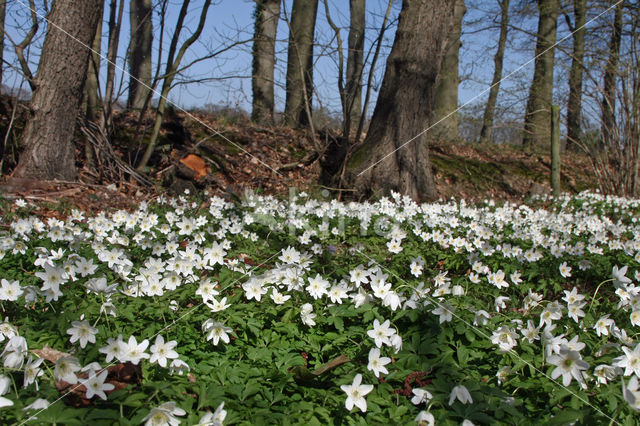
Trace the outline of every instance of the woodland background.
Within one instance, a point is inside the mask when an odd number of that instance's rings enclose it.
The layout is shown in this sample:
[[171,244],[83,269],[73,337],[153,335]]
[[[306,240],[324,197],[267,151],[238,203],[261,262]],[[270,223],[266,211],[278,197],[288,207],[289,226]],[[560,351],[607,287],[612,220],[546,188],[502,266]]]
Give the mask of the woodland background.
[[561,106],[563,151],[563,188],[571,192],[595,186],[607,193],[636,196],[640,195],[640,82],[638,58],[638,2],[630,0],[472,0],[404,1],[362,0],[222,1],[119,0],[75,2],[70,0],[12,0],[0,2],[3,101],[0,106],[2,163],[6,191],[29,191],[53,180],[101,185],[115,183],[146,187],[164,185],[176,189],[209,187],[234,191],[233,185],[280,189],[305,179],[357,198],[377,196],[393,188],[420,200],[445,196],[523,195],[548,179],[551,104]]

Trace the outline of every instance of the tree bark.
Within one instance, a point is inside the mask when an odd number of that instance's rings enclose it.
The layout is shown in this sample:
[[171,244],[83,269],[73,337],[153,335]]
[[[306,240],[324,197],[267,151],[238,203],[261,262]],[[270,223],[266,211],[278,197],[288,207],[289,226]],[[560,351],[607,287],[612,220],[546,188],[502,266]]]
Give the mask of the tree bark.
[[437,193],[429,161],[427,138],[424,131],[433,112],[435,89],[449,29],[452,25],[455,0],[434,0],[429,2],[417,0],[403,0],[394,42],[387,61],[385,73],[369,130],[363,143],[353,154],[347,164],[346,181],[348,186],[358,188],[360,196],[383,196],[394,190],[418,200],[435,198]]
[[86,111],[87,119],[94,122],[98,119],[101,107],[99,93],[99,78],[101,62],[102,23],[102,19],[99,19],[94,39],[92,45],[93,52],[90,54],[85,87]]
[[609,145],[616,136],[615,103],[616,105],[616,83],[617,79],[622,32],[622,18],[624,2],[619,2],[616,6],[615,10],[614,21],[609,46],[609,55],[605,68],[603,89],[602,110],[601,137],[603,146]]
[[556,41],[557,27],[557,21],[559,10],[559,0],[537,0],[539,15],[536,49],[536,58],[534,68],[534,74],[529,93],[526,109],[524,124],[523,144],[528,147],[537,146],[548,146],[550,139],[551,108],[553,93],[554,54],[555,50],[553,47]]
[[255,22],[253,50],[252,93],[252,120],[260,124],[267,125],[274,124],[274,79],[275,57],[275,45],[278,22],[280,16],[281,0],[256,0]]
[[495,111],[496,104],[502,78],[502,74],[504,59],[504,55],[509,24],[509,12],[510,0],[498,1],[501,9],[500,31],[497,51],[494,57],[494,72],[487,102],[485,108],[483,118],[483,123],[480,134],[480,142],[488,142],[492,139],[492,134]]
[[46,35],[36,79],[36,89],[31,100],[31,115],[28,120],[23,134],[22,143],[25,148],[13,173],[13,178],[30,178],[46,180],[58,179],[74,180],[76,176],[75,156],[73,138],[76,125],[76,118],[80,109],[90,50],[82,47],[92,43],[102,8],[103,0],[55,0],[48,17],[51,23]]
[[152,81],[152,54],[153,34],[152,15],[153,11],[152,0],[130,0],[130,52],[129,56],[130,74],[127,108],[139,110],[143,108],[147,96],[149,92]]
[[[84,109],[87,120],[96,123],[100,115],[101,105],[99,94],[99,76],[101,60],[102,23],[102,19],[99,19],[92,45],[92,51],[89,57],[89,61],[85,86],[84,90],[85,102]],[[95,158],[92,144],[88,138],[85,142],[85,166],[90,170],[95,170]]]
[[433,124],[439,122],[431,131],[431,137],[440,139],[451,140],[455,140],[458,136],[458,115],[457,111],[458,105],[458,89],[460,81],[459,74],[459,50],[461,46],[461,36],[462,22],[466,9],[464,0],[456,0],[454,10],[453,24],[448,36],[445,53],[442,60],[441,71],[436,89]]
[[286,83],[285,120],[286,124],[293,127],[305,127],[312,121],[307,113],[307,109],[311,110],[313,87],[313,50],[315,26],[318,4],[318,0],[294,0],[292,8],[289,36]]
[[2,0],[0,3],[0,26],[1,24],[0,31],[0,88],[2,87],[3,75],[2,71],[4,63],[3,62],[4,40],[5,36],[4,31],[5,24],[6,8],[6,0]]
[[586,0],[574,0],[573,50],[571,67],[569,77],[569,95],[567,107],[567,148],[571,149],[581,138],[582,88],[583,80],[585,44]]
[[365,18],[365,0],[350,0],[350,23],[348,41],[346,80],[345,86],[347,111],[345,111],[345,137],[349,137],[349,133],[355,122],[356,126],[360,119],[362,108],[362,81],[364,62]]

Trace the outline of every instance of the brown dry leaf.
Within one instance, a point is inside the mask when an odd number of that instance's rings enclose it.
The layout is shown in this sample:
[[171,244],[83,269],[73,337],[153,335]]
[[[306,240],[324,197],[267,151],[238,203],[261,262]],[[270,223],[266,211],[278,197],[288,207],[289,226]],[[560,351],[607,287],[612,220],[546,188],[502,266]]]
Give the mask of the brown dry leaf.
[[179,161],[193,171],[196,172],[195,178],[199,179],[207,176],[207,169],[206,165],[205,160],[198,156],[194,154],[189,154],[184,158]]
[[62,357],[72,357],[72,355],[64,352],[59,351],[49,347],[50,346],[46,345],[41,349],[35,349],[30,351],[39,357],[44,359],[54,364]]

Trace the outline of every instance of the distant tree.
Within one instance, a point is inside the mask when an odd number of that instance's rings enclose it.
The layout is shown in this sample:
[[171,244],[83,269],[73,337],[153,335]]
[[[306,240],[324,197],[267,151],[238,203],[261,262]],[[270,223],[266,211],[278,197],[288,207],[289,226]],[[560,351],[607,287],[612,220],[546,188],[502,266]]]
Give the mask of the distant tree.
[[152,83],[152,58],[153,30],[152,17],[153,9],[152,0],[130,0],[130,37],[129,60],[129,68],[130,74],[127,107],[130,109],[135,109],[139,110],[143,108]]
[[453,24],[449,33],[446,44],[445,53],[442,61],[441,70],[436,90],[433,123],[440,122],[437,126],[433,127],[431,134],[432,137],[441,138],[447,140],[455,140],[458,136],[458,115],[457,111],[458,105],[458,89],[460,81],[459,74],[459,53],[461,45],[462,20],[466,12],[465,0],[456,0],[454,11]]
[[362,105],[362,82],[364,62],[365,20],[366,4],[365,0],[350,0],[350,20],[348,42],[347,64],[345,88],[347,113],[345,115],[347,133],[349,133],[353,126],[358,124],[361,115]]
[[313,91],[313,51],[315,26],[318,7],[318,0],[294,0],[292,8],[289,35],[286,81],[286,95],[284,117],[287,125],[295,127],[306,127],[311,121],[311,111]]
[[[181,32],[185,27],[185,20],[188,14],[190,0],[184,0],[178,15],[175,29],[170,44],[166,60],[166,65],[164,74],[162,80],[162,86],[160,96],[156,110],[155,118],[148,144],[138,165],[136,170],[141,171],[145,169],[150,158],[154,151],[160,131],[162,123],[167,106],[167,98],[173,86],[174,79],[181,70],[180,66],[183,58],[188,49],[198,40],[205,26],[208,10],[211,4],[211,0],[205,0],[200,12],[197,26],[189,37],[178,48]],[[210,57],[214,55],[208,55],[205,57]],[[183,69],[190,65],[186,65]]]
[[618,74],[618,67],[620,60],[620,51],[622,35],[623,13],[624,1],[619,1],[615,8],[614,18],[608,50],[608,57],[604,72],[603,82],[602,105],[601,136],[603,146],[610,145],[612,140],[615,136],[616,118],[615,114],[616,102],[616,82]]
[[507,37],[509,25],[509,12],[510,0],[497,0],[501,10],[500,23],[500,30],[497,50],[494,59],[494,70],[492,82],[489,91],[489,96],[484,111],[481,131],[480,132],[480,142],[487,142],[491,140],[492,136],[493,125],[495,114],[495,110],[501,82],[502,78],[502,74]]
[[435,89],[448,32],[451,28],[456,0],[434,0],[429,2],[418,0],[404,0],[392,49],[388,58],[384,76],[367,136],[361,145],[348,160],[346,181],[348,186],[357,188],[362,196],[387,195],[391,189],[418,200],[434,198],[437,193],[430,165],[427,139],[424,131],[433,113]]
[[103,6],[103,0],[56,0],[52,6],[48,18],[50,22],[43,46],[35,84],[35,89],[31,102],[31,113],[24,130],[22,140],[23,150],[13,174],[13,178],[31,178],[47,180],[55,179],[74,180],[76,176],[75,155],[73,141],[76,120],[81,104],[90,51],[81,45],[92,45]]
[[[100,116],[101,106],[99,92],[99,77],[101,61],[102,23],[102,19],[99,19],[92,45],[92,51],[89,57],[89,61],[85,86],[84,91],[84,109],[87,120],[94,122],[98,122]],[[87,139],[85,142],[85,155],[86,167],[92,171],[95,167],[95,158],[93,148],[91,142]]]
[[[574,18],[574,24],[568,26],[573,34],[573,40],[572,59],[569,77],[569,96],[567,106],[567,148],[571,148],[575,143],[581,139],[582,90],[583,80],[584,66],[586,22],[586,0],[573,0]],[[570,24],[570,18],[565,14],[566,19]]]
[[0,88],[2,87],[3,75],[3,71],[2,71],[4,63],[3,62],[4,42],[5,34],[4,29],[5,25],[6,7],[6,0],[0,0]]
[[550,139],[550,125],[553,90],[554,64],[554,58],[557,29],[557,21],[559,10],[559,0],[537,0],[539,15],[535,55],[534,75],[529,91],[524,122],[523,144],[528,147],[545,145]]
[[275,47],[277,27],[280,16],[281,0],[256,0],[254,36],[252,52],[253,58],[252,83],[252,120],[261,124],[273,124],[274,118],[274,80],[275,58]]

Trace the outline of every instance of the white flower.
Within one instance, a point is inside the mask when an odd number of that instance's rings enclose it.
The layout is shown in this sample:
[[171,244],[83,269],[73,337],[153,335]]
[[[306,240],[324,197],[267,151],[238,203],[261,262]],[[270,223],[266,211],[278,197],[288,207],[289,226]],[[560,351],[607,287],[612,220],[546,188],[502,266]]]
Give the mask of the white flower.
[[4,367],[15,369],[21,369],[27,352],[27,343],[24,337],[16,335],[10,338],[5,348],[0,356],[2,358]]
[[640,343],[638,343],[633,350],[625,346],[621,347],[625,354],[619,357],[613,359],[613,365],[620,367],[625,369],[623,374],[626,376],[634,374],[640,378]]
[[479,310],[475,312],[474,317],[474,325],[479,325],[483,326],[487,324],[489,319],[491,318],[489,313],[484,310]]
[[636,411],[640,411],[640,391],[638,391],[638,380],[637,376],[633,376],[629,381],[627,386],[623,378],[622,383],[622,388],[623,396],[626,402],[630,404],[631,408]]
[[435,419],[432,413],[424,411],[422,411],[416,416],[417,417],[413,420],[418,423],[418,426],[434,426],[435,424]]
[[571,277],[571,270],[572,268],[568,266],[566,261],[561,264],[560,263],[559,270],[560,274],[565,278]]
[[361,385],[362,377],[361,373],[355,375],[352,385],[341,385],[341,389],[347,394],[347,398],[345,404],[347,410],[351,411],[355,404],[362,412],[366,412],[367,408],[366,401],[364,397],[373,390],[373,385]]
[[223,409],[224,405],[224,402],[221,402],[217,408],[214,413],[209,412],[203,416],[200,420],[199,425],[216,426],[223,426],[223,422],[226,416],[227,412]]
[[374,319],[373,329],[366,332],[372,338],[373,338],[376,345],[379,349],[383,345],[391,345],[390,337],[395,334],[395,330],[390,329],[390,320],[387,320],[381,324],[378,319]]
[[78,359],[71,357],[61,357],[55,362],[54,375],[55,380],[61,380],[73,385],[78,382],[77,377],[75,373],[81,369]]
[[438,315],[440,324],[451,321],[453,316],[453,313],[455,309],[453,306],[448,303],[444,302],[445,303],[438,303],[437,308],[431,311],[434,315]]
[[167,367],[167,359],[174,359],[179,357],[178,353],[174,349],[177,345],[177,340],[169,341],[165,343],[164,339],[161,335],[157,335],[155,341],[155,342],[150,348],[151,355],[150,359],[150,363],[156,362],[162,367]]
[[85,320],[81,321],[72,321],[72,327],[67,330],[67,334],[71,335],[70,342],[74,343],[79,340],[81,348],[85,348],[88,342],[92,343],[96,342],[95,336],[98,332],[98,329],[91,326],[89,322]]
[[107,363],[111,362],[115,358],[120,361],[124,361],[124,353],[125,345],[120,334],[117,339],[112,338],[108,338],[107,345],[99,349],[99,352],[105,354]]
[[571,383],[572,379],[576,379],[580,384],[584,384],[584,380],[582,372],[584,370],[588,370],[589,364],[582,360],[580,354],[576,351],[570,350],[567,346],[562,346],[559,351],[559,355],[550,355],[546,360],[551,364],[557,366],[551,373],[551,378],[556,379],[562,374],[562,380],[565,387]]
[[499,385],[501,385],[507,378],[512,372],[512,370],[510,366],[507,366],[500,368],[496,374],[497,380]]
[[122,351],[124,360],[128,361],[136,365],[140,362],[141,359],[146,359],[150,357],[150,355],[144,351],[148,348],[149,341],[146,339],[142,341],[138,344],[136,339],[134,336],[130,336],[128,342],[122,344]]
[[414,405],[418,405],[424,403],[426,403],[433,398],[432,394],[426,390],[419,388],[413,388],[412,392],[414,396],[412,397],[411,401]]
[[233,331],[230,327],[226,327],[223,323],[215,321],[212,319],[207,319],[202,325],[202,330],[208,333],[206,337],[207,341],[212,340],[214,345],[218,344],[220,340],[226,343],[230,343],[230,338],[228,334]]
[[317,274],[315,278],[309,278],[309,284],[306,288],[307,292],[315,299],[319,298],[326,294],[330,284],[329,281],[325,280],[320,274]]
[[14,405],[13,401],[3,397],[1,395],[4,395],[8,393],[11,387],[11,380],[8,376],[4,375],[0,375],[0,404],[0,408]]
[[289,295],[285,295],[281,293],[275,288],[273,288],[271,293],[270,296],[274,303],[278,305],[284,304],[284,303],[288,300],[292,297]]
[[189,365],[185,362],[179,359],[176,359],[171,362],[170,367],[170,374],[172,375],[175,373],[179,373],[177,374],[182,375],[186,372],[190,372],[190,368]]
[[38,411],[44,410],[48,408],[50,404],[46,399],[38,398],[30,404],[24,407],[23,409],[24,411],[33,410],[40,410]]
[[610,314],[606,314],[596,321],[595,325],[593,327],[596,331],[597,336],[605,335],[605,336],[609,335],[609,330],[610,326],[614,325],[614,321],[611,319],[609,319]]
[[494,331],[491,337],[491,343],[498,345],[500,352],[506,352],[510,351],[513,347],[517,346],[517,342],[518,336],[513,330],[506,326],[502,326]]
[[102,399],[106,401],[107,397],[104,391],[112,391],[115,387],[114,385],[109,383],[105,383],[108,373],[108,372],[105,368],[100,374],[96,374],[96,372],[92,371],[89,376],[89,379],[81,382],[86,388],[86,398],[90,399],[97,395]]
[[0,300],[13,301],[17,301],[19,297],[23,294],[24,291],[17,280],[11,281],[5,279],[1,279],[0,296]]
[[176,426],[180,424],[180,420],[176,419],[175,416],[185,416],[186,411],[178,407],[175,402],[170,401],[162,404],[159,406],[151,409],[148,415],[143,418],[142,421],[146,421],[144,426],[156,426],[165,425]]
[[472,398],[467,388],[463,385],[456,385],[452,390],[449,399],[449,405],[452,405],[457,398],[463,404],[473,403]]
[[506,303],[509,299],[509,297],[505,296],[499,296],[495,298],[494,303],[494,307],[496,311],[496,312],[500,312],[501,309],[505,309],[506,307]]
[[369,353],[368,357],[369,361],[367,366],[368,370],[372,371],[376,377],[380,377],[380,373],[388,374],[388,371],[385,366],[392,361],[389,357],[380,357],[380,349],[376,348],[372,348]]
[[205,305],[210,308],[211,312],[213,313],[222,311],[226,309],[231,305],[226,303],[227,297],[224,297],[219,301],[213,297],[211,303],[207,302],[204,302]]
[[603,364],[604,365],[599,365],[595,368],[593,373],[597,380],[599,384],[607,384],[609,380],[613,380],[618,376],[615,367],[609,365]]
[[314,320],[315,316],[317,315],[313,313],[313,307],[310,303],[306,303],[301,306],[301,310],[300,314],[302,322],[306,325],[310,327],[314,326],[316,324]]
[[616,265],[612,269],[612,277],[614,285],[617,287],[623,286],[627,284],[631,283],[631,279],[625,276],[628,269],[627,264],[620,268]]

